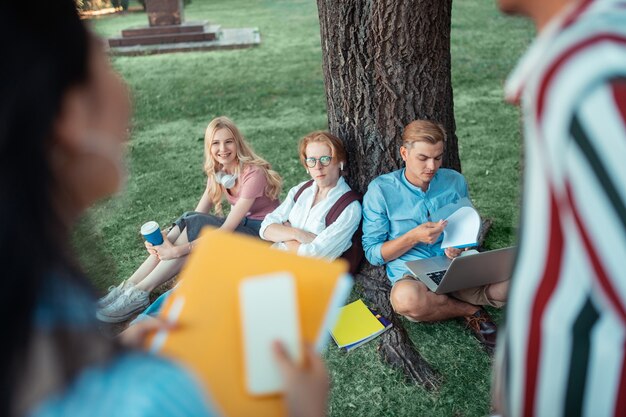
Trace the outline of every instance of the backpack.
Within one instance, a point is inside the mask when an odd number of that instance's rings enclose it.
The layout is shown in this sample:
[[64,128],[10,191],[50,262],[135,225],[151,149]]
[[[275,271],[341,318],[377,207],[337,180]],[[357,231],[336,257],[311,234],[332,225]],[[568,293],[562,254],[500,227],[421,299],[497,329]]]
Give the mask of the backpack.
[[[356,273],[364,257],[361,239],[362,235],[361,224],[360,224],[356,231],[352,236],[351,245],[340,257],[349,262],[349,272],[353,275]],[[348,205],[355,201],[362,201],[361,193],[351,190],[342,195],[329,210],[325,218],[325,225],[327,227],[334,223]],[[302,193],[313,184],[313,180],[310,180],[301,186],[294,196],[294,202],[296,202]]]

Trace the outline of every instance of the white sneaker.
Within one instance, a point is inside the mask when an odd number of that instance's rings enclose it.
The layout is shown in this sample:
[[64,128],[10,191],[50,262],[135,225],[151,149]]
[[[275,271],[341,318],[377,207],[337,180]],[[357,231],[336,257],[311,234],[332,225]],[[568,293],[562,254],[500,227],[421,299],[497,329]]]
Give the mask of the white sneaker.
[[131,284],[126,280],[120,284],[116,286],[110,286],[108,289],[108,293],[104,296],[99,299],[97,303],[97,308],[101,309],[109,305],[117,299],[123,292],[126,288],[127,289]]
[[111,323],[116,323],[125,321],[131,317],[136,313],[149,305],[149,292],[141,290],[133,286],[132,286],[123,291],[122,293],[117,299],[107,306],[99,310],[96,315],[100,321]]

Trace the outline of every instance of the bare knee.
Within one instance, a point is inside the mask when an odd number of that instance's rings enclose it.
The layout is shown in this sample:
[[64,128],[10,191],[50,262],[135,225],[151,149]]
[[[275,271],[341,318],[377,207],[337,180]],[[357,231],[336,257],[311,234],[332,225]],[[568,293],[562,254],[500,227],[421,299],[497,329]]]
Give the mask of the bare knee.
[[189,243],[188,237],[187,234],[187,230],[186,228],[181,231],[179,229],[177,234],[173,243],[177,245],[180,245],[184,244]]
[[426,293],[428,290],[425,285],[417,281],[406,280],[398,282],[393,286],[390,297],[392,306],[395,312],[403,316],[412,321],[428,321],[429,309],[426,303]]
[[507,300],[508,291],[509,287],[509,280],[489,285],[486,291],[487,297],[491,300],[503,302]]

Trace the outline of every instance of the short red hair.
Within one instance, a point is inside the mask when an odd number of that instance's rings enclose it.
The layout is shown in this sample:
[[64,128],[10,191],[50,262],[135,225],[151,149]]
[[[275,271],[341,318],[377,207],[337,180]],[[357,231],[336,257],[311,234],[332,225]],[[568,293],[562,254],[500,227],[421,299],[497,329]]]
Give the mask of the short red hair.
[[332,154],[331,156],[339,162],[346,162],[346,152],[342,142],[338,137],[326,131],[315,131],[305,136],[299,143],[299,154],[300,160],[304,167],[307,168],[305,161],[306,157],[306,148],[309,143],[316,142],[323,143],[329,146]]

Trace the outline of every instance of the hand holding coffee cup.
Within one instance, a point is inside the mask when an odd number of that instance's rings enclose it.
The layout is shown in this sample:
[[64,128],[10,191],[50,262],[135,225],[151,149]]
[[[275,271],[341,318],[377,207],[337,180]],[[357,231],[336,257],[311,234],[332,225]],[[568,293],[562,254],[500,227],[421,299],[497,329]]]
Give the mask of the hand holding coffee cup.
[[161,245],[164,241],[162,233],[158,224],[156,221],[150,221],[141,226],[141,233],[146,241],[155,246]]

